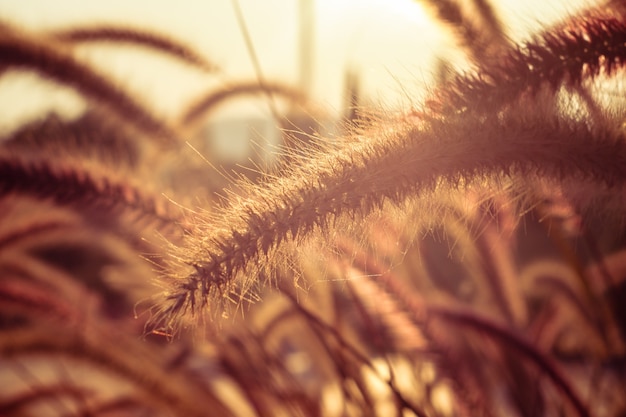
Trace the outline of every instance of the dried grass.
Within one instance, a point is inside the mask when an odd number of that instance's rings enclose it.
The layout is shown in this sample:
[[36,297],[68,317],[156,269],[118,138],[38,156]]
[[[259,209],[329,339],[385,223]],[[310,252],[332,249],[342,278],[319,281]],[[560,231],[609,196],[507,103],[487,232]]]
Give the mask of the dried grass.
[[[309,100],[296,88],[263,80],[231,82],[202,96],[181,111],[176,129],[160,121],[146,106],[75,56],[71,45],[87,42],[128,43],[148,48],[209,72],[215,67],[190,48],[161,34],[115,26],[76,28],[50,34],[31,34],[3,24],[0,28],[0,61],[5,67],[35,72],[74,89],[90,103],[89,114],[77,123],[52,118],[26,126],[0,142],[0,386],[1,415],[361,416],[540,415],[621,416],[626,408],[624,296],[623,201],[626,161],[622,106],[598,98],[593,86],[621,79],[626,52],[626,29],[620,4],[604,4],[569,17],[517,47],[507,44],[505,30],[489,1],[429,3],[441,24],[451,27],[472,61],[473,72],[458,74],[432,88],[425,102],[401,115],[370,113],[333,141],[312,133],[311,143],[295,146],[286,139],[278,166],[266,171],[258,165],[258,179],[236,179],[221,201],[209,194],[189,195],[183,186],[168,198],[161,195],[183,167],[178,154],[179,132],[201,125],[222,100],[260,94],[282,96],[312,113]],[[286,124],[274,106],[273,117]]]

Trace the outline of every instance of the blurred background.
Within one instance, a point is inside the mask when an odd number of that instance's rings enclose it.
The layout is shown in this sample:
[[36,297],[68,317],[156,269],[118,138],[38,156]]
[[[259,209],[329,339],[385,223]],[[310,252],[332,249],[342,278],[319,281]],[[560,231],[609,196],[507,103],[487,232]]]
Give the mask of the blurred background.
[[[322,112],[315,115],[317,131],[334,131],[337,121],[349,115],[351,106],[370,106],[392,110],[418,103],[428,87],[447,68],[464,68],[464,57],[448,28],[437,23],[427,1],[393,0],[223,0],[140,1],[112,0],[105,2],[69,0],[50,1],[42,0],[0,0],[0,19],[33,31],[56,30],[92,24],[119,24],[158,31],[190,45],[220,68],[214,74],[199,73],[175,61],[141,49],[107,44],[79,47],[78,55],[112,78],[127,90],[145,99],[155,113],[168,120],[174,120],[182,109],[206,90],[233,82],[266,80],[291,85],[308,95]],[[280,136],[268,97],[261,94],[254,100],[232,100],[207,119],[196,133],[212,141],[212,153],[225,161],[241,162],[250,157],[250,141],[262,138],[269,145],[276,143]],[[63,117],[77,117],[84,109],[84,103],[71,89],[43,81],[34,73],[16,72],[0,78],[0,133],[4,133],[51,110]],[[507,25],[507,35],[516,41],[523,40],[529,32],[586,3],[582,1],[540,0],[519,1],[504,0],[494,3],[497,13]]]

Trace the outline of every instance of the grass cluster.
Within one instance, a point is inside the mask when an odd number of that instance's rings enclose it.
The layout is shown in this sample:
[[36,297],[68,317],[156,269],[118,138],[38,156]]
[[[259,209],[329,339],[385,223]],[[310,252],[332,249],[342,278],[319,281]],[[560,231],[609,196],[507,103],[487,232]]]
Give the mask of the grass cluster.
[[219,67],[172,37],[118,25],[77,27],[35,34],[7,23],[0,24],[0,77],[11,71],[30,72],[76,91],[88,103],[84,115],[70,122],[52,114],[18,128],[0,141],[0,387],[0,416],[87,416],[283,416],[623,416],[626,411],[626,254],[624,247],[626,144],[622,103],[613,91],[622,79],[626,54],[626,14],[620,2],[609,2],[585,9],[513,46],[489,1],[423,1],[433,18],[454,35],[473,70],[440,79],[423,102],[401,113],[357,111],[337,138],[300,134],[305,125],[287,128],[277,163],[227,175],[228,185],[215,186],[219,171],[188,159],[183,138],[197,130],[224,100],[253,95],[284,98],[302,113],[272,114],[283,127],[314,116],[318,110],[298,88],[269,80],[232,80],[195,98],[175,116],[159,118],[147,104],[110,80],[104,71],[80,60],[75,48],[104,43],[141,47],[211,76]]

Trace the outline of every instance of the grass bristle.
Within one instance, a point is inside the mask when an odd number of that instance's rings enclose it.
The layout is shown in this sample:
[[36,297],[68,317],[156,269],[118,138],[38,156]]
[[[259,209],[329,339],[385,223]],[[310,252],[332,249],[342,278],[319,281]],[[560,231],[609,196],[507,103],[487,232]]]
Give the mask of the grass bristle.
[[[217,66],[173,35],[121,25],[74,25],[62,30],[29,32],[0,22],[0,72],[36,72],[51,83],[72,88],[86,103],[85,113],[72,121],[51,113],[0,137],[0,387],[0,415],[313,416],[428,416],[479,415],[620,417],[626,409],[625,231],[626,141],[621,86],[626,55],[625,7],[615,0],[589,7],[544,27],[515,46],[495,4],[487,0],[421,1],[442,29],[452,31],[456,47],[466,52],[465,72],[452,72],[453,65],[438,57],[447,69],[410,108],[394,111],[375,105],[364,106],[357,75],[349,75],[347,119],[327,129],[327,117],[313,101],[315,91],[266,76],[238,2],[232,5],[257,77],[231,79],[220,71],[220,83],[199,87],[174,115],[156,117],[142,96],[110,81],[109,69],[84,63],[77,52],[103,44],[141,47],[185,66],[180,69],[214,77]],[[223,162],[204,133],[223,102],[250,99],[264,101],[279,135],[259,140],[247,161]]]

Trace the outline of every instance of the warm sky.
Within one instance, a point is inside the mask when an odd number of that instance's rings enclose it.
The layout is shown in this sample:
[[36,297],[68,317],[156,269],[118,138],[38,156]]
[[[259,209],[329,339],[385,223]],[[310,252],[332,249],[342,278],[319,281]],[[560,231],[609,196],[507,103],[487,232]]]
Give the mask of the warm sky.
[[[429,14],[414,0],[315,0],[315,31],[313,61],[313,96],[331,109],[339,110],[343,106],[342,93],[346,71],[350,68],[359,74],[364,90],[372,101],[392,106],[413,97],[430,79],[435,58],[449,58],[454,45],[445,30],[433,24]],[[221,80],[254,78],[255,74],[233,7],[233,0],[117,0],[97,1],[75,0],[0,0],[0,18],[29,29],[42,30],[81,24],[114,22],[160,30],[193,45],[203,54],[222,68]],[[209,83],[216,82],[187,68],[130,48],[92,48],[81,48],[81,55],[103,67],[125,86],[146,96],[158,112],[169,114],[194,97]],[[239,0],[265,78],[297,83],[298,78],[298,0]],[[528,31],[544,22],[549,22],[565,10],[574,10],[573,4],[581,4],[583,0],[508,0],[495,2],[497,10],[507,25],[513,38],[522,39]],[[34,112],[38,105],[44,102],[65,103],[67,94],[60,94],[34,85],[34,77],[14,76],[0,78],[0,125],[20,113]]]

